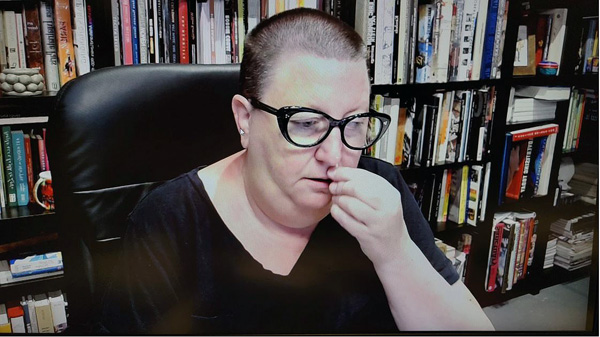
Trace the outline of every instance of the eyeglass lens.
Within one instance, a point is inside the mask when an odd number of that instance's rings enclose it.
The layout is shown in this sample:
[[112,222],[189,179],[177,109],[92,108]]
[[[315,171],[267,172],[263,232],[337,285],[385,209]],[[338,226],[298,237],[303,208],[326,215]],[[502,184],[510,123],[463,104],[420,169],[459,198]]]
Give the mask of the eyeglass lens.
[[[299,112],[292,115],[289,120],[287,126],[287,131],[289,136],[292,141],[300,145],[312,145],[321,141],[326,135],[330,125],[329,120],[322,115],[310,112]],[[342,129],[344,138],[348,145],[357,148],[365,148],[373,144],[383,129],[382,121],[374,117],[357,117],[348,121]]]

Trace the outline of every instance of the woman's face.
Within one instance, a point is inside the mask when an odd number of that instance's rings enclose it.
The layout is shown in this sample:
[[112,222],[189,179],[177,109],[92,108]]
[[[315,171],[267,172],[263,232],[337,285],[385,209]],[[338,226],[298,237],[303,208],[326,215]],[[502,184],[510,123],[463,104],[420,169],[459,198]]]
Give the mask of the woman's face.
[[[328,214],[331,202],[331,196],[328,190],[327,169],[338,166],[356,167],[361,154],[361,150],[351,150],[341,143],[340,128],[334,128],[329,135],[321,144],[308,148],[301,148],[287,142],[282,135],[275,116],[258,109],[253,109],[250,114],[248,147],[248,162],[251,173],[250,192],[264,212],[275,220],[281,223],[285,222],[285,212],[290,210],[310,213],[323,218]],[[276,108],[293,105],[307,107],[322,111],[337,119],[368,111],[370,88],[365,62],[361,61],[340,61],[303,54],[283,55],[275,66],[272,77],[265,87],[261,102]]]

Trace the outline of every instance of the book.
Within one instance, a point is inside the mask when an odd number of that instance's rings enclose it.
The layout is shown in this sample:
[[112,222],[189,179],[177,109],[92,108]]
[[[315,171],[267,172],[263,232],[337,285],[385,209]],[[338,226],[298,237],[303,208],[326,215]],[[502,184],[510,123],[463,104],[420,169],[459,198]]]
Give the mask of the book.
[[69,81],[77,77],[76,68],[76,63],[71,22],[70,4],[69,0],[55,0],[54,5],[55,25],[56,29],[57,53],[58,54],[60,83],[63,85]]
[[27,174],[28,191],[29,197],[29,202],[31,203],[35,202],[35,199],[33,193],[35,193],[34,188],[35,183],[37,180],[36,178],[38,173],[34,173],[33,159],[31,145],[31,138],[29,134],[23,134],[23,141],[25,152],[25,159]]
[[133,55],[133,50],[132,33],[131,8],[130,1],[123,0],[119,1],[120,5],[120,12],[121,34],[121,41],[122,63],[124,65],[130,65],[134,64]]
[[133,64],[140,64],[140,51],[139,34],[138,11],[138,0],[129,0],[129,4],[131,19],[131,34],[132,54],[132,58]]
[[375,63],[374,84],[391,84],[393,76],[392,73],[392,63],[394,48],[394,35],[395,25],[394,21],[395,3],[394,1],[377,1],[376,14],[377,12],[376,18],[375,49]]
[[50,253],[33,255],[20,259],[11,259],[9,262],[11,273],[14,279],[19,277],[58,271],[63,269],[62,252],[54,252]]
[[415,58],[415,66],[416,70],[415,75],[415,83],[427,83],[432,81],[431,77],[432,75],[432,61],[433,45],[431,39],[433,27],[433,23],[435,16],[435,6],[431,4],[426,4],[418,6],[418,30],[417,55]]
[[88,46],[89,56],[90,70],[92,71],[96,69],[96,58],[94,34],[94,26],[92,10],[92,6],[88,4],[86,5],[87,27]]
[[23,14],[19,12],[15,12],[16,26],[17,40],[18,46],[18,50],[19,68],[26,68],[27,66],[26,55],[25,44],[24,29],[24,25]]
[[0,333],[11,333],[12,331],[11,326],[6,309],[6,305],[4,303],[0,303]]
[[485,290],[488,292],[493,292],[496,288],[496,279],[498,271],[498,265],[500,257],[500,250],[504,227],[504,223],[495,221],[493,227],[492,231],[488,257],[488,264],[486,272],[485,285]]
[[480,79],[491,79],[493,55],[495,35],[500,4],[503,0],[490,0],[489,3],[484,36],[483,40],[484,40],[481,59]]
[[14,162],[14,168],[17,199],[17,206],[26,206],[29,202],[29,188],[27,178],[27,170],[25,149],[23,132],[20,130],[11,131]]
[[48,292],[48,297],[52,314],[52,320],[55,333],[60,333],[66,330],[67,326],[66,303],[64,296],[60,290],[55,291]]
[[54,333],[54,327],[52,315],[52,311],[48,297],[44,294],[38,294],[34,296],[35,309],[38,327],[39,333]]
[[24,318],[24,313],[23,309],[19,304],[15,304],[15,305],[8,308],[7,311],[8,318],[10,319],[12,333],[26,333],[25,323]]
[[43,48],[45,79],[45,89],[49,91],[58,91],[60,88],[60,81],[56,40],[56,34],[54,18],[54,11],[51,2],[44,0],[40,1],[40,11],[41,33]]
[[469,168],[469,183],[468,200],[467,205],[468,209],[466,219],[467,224],[472,226],[476,226],[479,218],[479,205],[482,191],[483,187],[483,180],[484,176],[483,173],[484,167],[480,165],[474,165]]
[[44,55],[42,47],[42,41],[40,27],[40,14],[37,5],[29,2],[23,3],[26,32],[25,38],[27,65],[30,68],[39,68],[41,76],[45,76],[44,67]]
[[86,2],[85,0],[72,0],[72,11],[73,17],[72,26],[73,44],[76,69],[78,75],[80,76],[90,72],[90,53],[89,55],[90,48],[88,38],[88,32]]
[[12,137],[11,130],[10,126],[2,126],[2,146],[4,163],[5,181],[5,185],[7,196],[7,206],[13,207],[17,205],[17,196],[15,174],[15,169],[12,145]]
[[477,14],[473,42],[472,64],[471,67],[471,80],[480,80],[481,64],[482,56],[485,33],[486,24],[487,20],[488,6],[489,2],[488,0],[479,0],[479,9]]
[[123,64],[121,46],[122,42],[121,37],[121,16],[119,8],[119,0],[111,0],[110,6],[111,16],[111,21],[113,49],[113,57],[114,65],[117,66]]
[[187,0],[178,0],[178,18],[179,40],[179,46],[180,64],[190,64],[190,53],[188,31],[188,4]]
[[137,0],[137,14],[138,32],[139,54],[140,64],[145,64],[149,63],[149,40],[148,25],[151,18],[149,17],[147,0]]
[[35,303],[33,299],[32,295],[27,295],[27,308],[29,315],[31,327],[31,333],[39,333],[39,331],[36,312]]
[[8,10],[4,10],[2,14],[3,14],[4,32],[4,40],[6,51],[7,62],[6,69],[15,69],[20,67],[19,63],[18,40],[17,35],[16,14],[14,11]]
[[521,194],[521,188],[524,175],[524,169],[527,158],[528,149],[531,156],[531,148],[533,144],[533,139],[527,139],[519,142],[513,142],[511,146],[510,161],[508,169],[507,185],[505,194],[507,198],[518,200]]

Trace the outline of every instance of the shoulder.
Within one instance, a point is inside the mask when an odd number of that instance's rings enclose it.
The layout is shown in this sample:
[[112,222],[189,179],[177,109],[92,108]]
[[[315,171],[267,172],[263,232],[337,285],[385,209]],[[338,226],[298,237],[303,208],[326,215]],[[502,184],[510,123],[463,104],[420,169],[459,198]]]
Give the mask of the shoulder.
[[398,169],[390,163],[377,158],[370,157],[366,156],[361,156],[358,164],[358,168],[364,169],[368,171],[376,174],[384,178],[397,188],[402,184],[401,182],[403,181]]
[[205,193],[203,185],[197,175],[198,168],[194,169],[175,178],[160,184],[146,194],[135,207],[130,214],[129,217],[132,222],[163,222],[180,218],[190,214],[190,208],[198,207],[202,205],[203,196]]

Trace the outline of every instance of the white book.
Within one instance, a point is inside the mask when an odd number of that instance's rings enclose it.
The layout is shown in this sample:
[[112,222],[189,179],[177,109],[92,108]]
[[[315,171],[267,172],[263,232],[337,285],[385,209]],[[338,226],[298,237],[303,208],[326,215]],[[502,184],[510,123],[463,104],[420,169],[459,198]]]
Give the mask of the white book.
[[394,164],[395,159],[396,151],[398,128],[399,113],[400,103],[400,98],[391,98],[390,101],[390,111],[389,109],[391,119],[389,128],[387,132],[388,133],[387,150],[387,155],[386,160],[392,164]]
[[457,74],[457,81],[466,81],[470,80],[470,70],[472,67],[471,61],[472,57],[472,50],[474,35],[473,36],[476,23],[476,16],[478,12],[479,0],[465,0],[463,12],[462,26],[460,38],[459,59]]
[[4,28],[3,10],[0,10],[0,71],[6,68],[7,68],[7,59],[5,39]]
[[72,12],[73,18],[72,22],[73,26],[72,28],[75,53],[77,74],[80,76],[90,72],[89,45],[87,30],[87,24],[86,5],[85,0],[72,0]]
[[467,224],[473,226],[477,225],[479,206],[479,202],[481,195],[481,190],[483,186],[483,166],[479,165],[473,165],[469,170],[469,191],[467,191],[467,203],[468,213],[466,219]]
[[462,113],[462,123],[461,138],[459,152],[458,161],[462,163],[465,159],[467,146],[469,141],[470,133],[469,134],[472,115],[472,105],[473,91],[469,90],[466,90],[463,95],[465,101],[464,107]]
[[25,42],[24,33],[25,29],[23,23],[23,17],[22,13],[15,13],[16,24],[17,40],[18,44],[18,48],[19,68],[27,68],[27,64],[25,46]]
[[[143,64],[149,63],[149,52],[148,29],[148,22],[147,5],[146,0],[137,0],[138,28],[139,45],[140,55],[140,63]],[[176,17],[179,17],[178,13]]]
[[571,120],[573,117],[573,112],[574,106],[576,106],[575,102],[576,98],[575,98],[577,94],[575,90],[573,90],[573,93],[569,102],[568,115],[565,128],[565,133],[563,141],[563,145],[562,150],[565,151],[571,150],[569,146],[568,148],[568,140],[571,136],[570,132]]
[[395,47],[398,49],[397,58],[398,56],[397,65],[397,84],[408,84],[409,80],[408,72],[410,71],[410,64],[411,58],[408,52],[410,48],[410,37],[411,13],[412,13],[410,0],[400,0],[400,10],[398,28],[398,46]]
[[37,321],[37,317],[35,309],[35,303],[31,295],[27,295],[27,308],[29,313],[31,328],[31,333],[39,333],[39,331]]
[[304,5],[303,7],[307,8],[318,9],[318,0],[304,0]]
[[215,26],[214,31],[216,59],[216,63],[220,64],[231,63],[231,57],[227,58],[226,53],[225,21],[224,0],[214,0],[214,18]]
[[479,80],[480,76],[481,65],[486,23],[487,22],[488,0],[479,0],[479,8],[476,20],[475,32],[473,44],[472,64],[471,75],[471,80]]
[[54,326],[55,334],[64,331],[67,327],[67,321],[65,303],[63,295],[59,290],[55,292],[49,292],[48,297],[52,313],[52,318]]
[[394,43],[394,19],[395,1],[377,1],[376,32],[376,40],[374,84],[392,84],[392,70]]
[[448,139],[450,132],[453,99],[454,95],[453,91],[449,92],[445,92],[442,107],[441,113],[437,114],[439,115],[438,123],[440,126],[439,133],[435,135],[438,139],[438,144],[435,162],[435,165],[442,165],[446,163],[446,157],[447,151]]
[[248,32],[252,31],[260,21],[260,0],[248,0]]
[[487,162],[485,168],[484,178],[483,183],[483,189],[481,197],[481,204],[479,216],[480,221],[485,221],[485,217],[487,206],[488,193],[489,189],[491,172],[491,162]]
[[449,0],[445,1],[440,1],[438,9],[441,12],[435,14],[441,16],[439,31],[439,37],[436,51],[436,45],[433,52],[434,57],[433,66],[433,77],[435,82],[444,83],[448,81],[448,71],[450,52],[452,24],[453,0]]
[[[506,290],[511,290],[513,285],[516,261],[518,253],[518,246],[520,237],[521,223],[518,221],[514,221],[513,226],[515,227],[514,230],[513,242],[512,249],[510,253],[510,259],[508,267],[508,277],[507,281]],[[507,272],[505,269],[505,273]]]
[[112,35],[113,39],[114,61],[114,65],[118,66],[122,64],[121,59],[120,23],[119,0],[111,0],[111,13]]
[[198,24],[198,33],[197,35],[199,39],[198,47],[199,49],[198,54],[201,60],[200,64],[209,64],[213,63],[212,57],[211,26],[210,9],[210,5],[208,1],[206,2],[197,2]]
[[15,11],[6,10],[3,12],[4,34],[5,34],[4,38],[6,46],[7,56],[8,69],[12,69],[19,68],[19,64],[18,41],[16,29],[16,20]]
[[557,73],[557,76],[560,72],[560,66],[561,62],[562,58],[564,41],[565,40],[566,28],[567,14],[568,10],[565,8],[557,8],[541,12],[541,14],[546,14],[552,16],[552,24],[550,34],[550,43],[548,47],[548,54],[546,60],[556,62],[559,66]]
[[56,41],[54,17],[52,4],[48,1],[40,1],[40,14],[41,34],[43,47],[44,57],[45,86],[47,91],[58,91],[60,88],[60,84],[57,52],[56,47]]
[[499,69],[497,66],[499,63],[499,58],[501,58],[500,52],[502,39],[504,17],[505,7],[508,0],[499,0],[498,5],[498,10],[496,23],[496,27],[494,41],[492,57],[492,66],[490,78],[494,79],[498,75],[495,73],[499,73]]
[[438,98],[438,110],[437,117],[435,125],[435,133],[430,137],[434,137],[433,142],[433,157],[435,158],[431,158],[427,161],[431,160],[432,165],[436,165],[437,159],[438,144],[439,132],[441,125],[442,116],[443,112],[443,108],[444,94],[442,93],[437,93],[433,95]]

